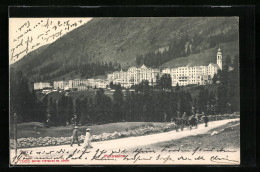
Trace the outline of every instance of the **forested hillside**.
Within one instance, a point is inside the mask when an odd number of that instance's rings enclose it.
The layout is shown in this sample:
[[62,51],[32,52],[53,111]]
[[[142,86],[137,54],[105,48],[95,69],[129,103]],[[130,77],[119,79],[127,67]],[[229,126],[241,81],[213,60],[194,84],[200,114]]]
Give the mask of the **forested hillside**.
[[[154,67],[158,67],[176,59],[180,59],[197,54],[200,54],[223,43],[235,43],[236,47],[235,54],[238,50],[238,18],[231,17],[185,18],[172,18],[166,17],[156,18],[149,17],[145,18],[94,18],[89,22],[65,35],[53,43],[42,48],[35,53],[33,52],[23,58],[11,66],[18,70],[22,70],[26,77],[33,81],[40,81],[49,80],[55,78],[60,79],[68,77],[73,78],[79,77],[86,78],[104,74],[118,69],[122,67],[144,63],[148,66]],[[209,57],[205,56],[202,60]]]

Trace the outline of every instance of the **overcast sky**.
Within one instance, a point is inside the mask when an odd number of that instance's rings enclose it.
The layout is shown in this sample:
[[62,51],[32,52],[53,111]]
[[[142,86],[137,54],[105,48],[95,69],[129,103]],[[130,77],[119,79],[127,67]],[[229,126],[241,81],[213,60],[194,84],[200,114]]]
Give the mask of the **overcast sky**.
[[42,46],[53,42],[59,38],[63,35],[84,24],[88,22],[92,18],[10,18],[9,21],[9,64],[13,63],[20,59],[30,52]]

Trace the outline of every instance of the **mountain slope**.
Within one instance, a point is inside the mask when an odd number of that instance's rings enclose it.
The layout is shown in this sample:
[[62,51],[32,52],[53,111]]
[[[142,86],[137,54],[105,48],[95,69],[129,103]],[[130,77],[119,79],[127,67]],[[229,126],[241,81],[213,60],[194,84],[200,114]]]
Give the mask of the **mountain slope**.
[[41,58],[37,56],[42,53],[50,44],[45,44],[47,45],[44,45],[32,51],[25,56],[20,60],[19,60],[11,65],[12,67],[17,68],[26,66],[28,63],[32,63],[34,60],[38,60],[38,58]]
[[[192,66],[207,65],[210,63],[216,63],[216,57],[218,46],[216,46],[216,47],[208,49],[202,52],[197,54],[193,54],[189,56],[185,57],[181,57],[167,62],[161,65],[160,68],[168,68],[166,67],[173,68],[183,66],[188,66],[186,65]],[[239,46],[237,41],[232,41],[234,42],[222,43],[218,45],[221,47],[221,50],[223,58],[223,63],[225,64],[226,57],[229,56],[233,61],[234,57],[234,56],[239,54]]]
[[27,56],[12,65],[17,69],[23,70],[28,77],[34,77],[43,78],[44,75],[53,75],[62,70],[66,72],[67,69],[72,69],[66,73],[78,70],[81,65],[98,61],[110,62],[119,62],[123,68],[135,64],[136,56],[146,54],[150,52],[162,51],[170,45],[172,45],[180,52],[175,56],[182,57],[188,47],[192,47],[193,53],[200,52],[216,46],[221,43],[235,41],[238,39],[238,18],[225,17],[212,17],[204,18],[200,17],[192,18],[168,18],[164,17],[158,18],[147,17],[145,18],[94,18],[89,22],[65,35],[53,43],[49,45],[40,52],[29,58]]

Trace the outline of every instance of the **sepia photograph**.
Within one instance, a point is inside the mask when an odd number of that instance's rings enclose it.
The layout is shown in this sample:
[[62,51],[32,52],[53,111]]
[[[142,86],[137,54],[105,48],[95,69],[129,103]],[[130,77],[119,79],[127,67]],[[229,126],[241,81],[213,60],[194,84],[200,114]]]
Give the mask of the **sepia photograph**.
[[9,139],[10,165],[14,166],[47,165],[240,165],[240,92],[239,49],[239,17],[232,17],[77,17],[9,18]]

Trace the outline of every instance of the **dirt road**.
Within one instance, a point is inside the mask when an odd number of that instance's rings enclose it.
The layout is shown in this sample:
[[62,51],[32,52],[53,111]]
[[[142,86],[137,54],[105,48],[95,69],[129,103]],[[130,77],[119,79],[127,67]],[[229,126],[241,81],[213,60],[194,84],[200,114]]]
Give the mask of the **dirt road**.
[[[205,124],[200,124],[197,129],[194,129],[190,130],[185,128],[184,131],[178,131],[180,132],[173,131],[142,136],[125,138],[118,139],[106,141],[94,142],[92,143],[93,147],[92,149],[89,149],[91,156],[96,153],[97,150],[106,150],[106,152],[108,152],[114,150],[118,150],[129,149],[138,147],[142,147],[157,143],[183,138],[189,136],[201,134],[203,134],[209,131],[210,130],[226,124],[233,121],[239,121],[239,119],[227,119],[229,120],[224,120],[209,122],[208,128],[203,125]],[[34,152],[33,154],[28,156],[35,156],[35,155],[39,156],[39,154],[34,153],[37,152],[42,152],[44,151],[53,152],[52,157],[58,155],[54,153],[60,150],[65,150],[68,154],[76,150],[77,150],[79,154],[85,149],[81,146],[77,146],[75,143],[73,147],[69,146],[71,145],[52,146],[46,147],[28,148],[18,149],[18,154],[22,151],[30,152]],[[10,150],[11,159],[14,158],[14,150]],[[76,161],[75,160],[76,164],[81,164],[80,161]],[[47,164],[51,164],[53,163],[49,163]]]

